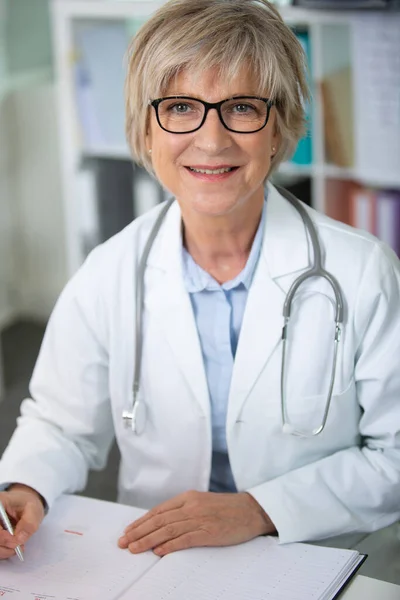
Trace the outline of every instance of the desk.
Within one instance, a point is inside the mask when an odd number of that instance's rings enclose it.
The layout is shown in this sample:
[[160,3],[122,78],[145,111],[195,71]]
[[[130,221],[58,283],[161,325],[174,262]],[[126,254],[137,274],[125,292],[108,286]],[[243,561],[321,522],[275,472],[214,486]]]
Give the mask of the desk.
[[340,596],[340,600],[400,600],[400,586],[359,575],[357,575],[346,589],[344,593]]

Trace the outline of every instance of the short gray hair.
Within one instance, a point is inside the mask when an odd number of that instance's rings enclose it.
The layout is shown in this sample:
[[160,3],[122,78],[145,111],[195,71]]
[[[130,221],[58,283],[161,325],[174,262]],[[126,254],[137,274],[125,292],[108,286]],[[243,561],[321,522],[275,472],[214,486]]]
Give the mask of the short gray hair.
[[128,50],[128,69],[125,88],[126,112],[126,135],[134,160],[152,173],[152,163],[145,144],[149,115],[149,100],[163,96],[173,78],[184,69],[190,70],[191,75],[201,73],[211,68],[217,68],[219,75],[229,80],[238,74],[244,64],[249,64],[259,83],[259,94],[275,101],[277,112],[276,127],[281,139],[278,151],[272,160],[270,173],[278,167],[281,162],[292,155],[300,138],[305,134],[306,126],[304,105],[310,99],[306,74],[306,58],[302,47],[295,34],[284,22],[277,9],[268,0],[170,0],[151,16],[133,39]]

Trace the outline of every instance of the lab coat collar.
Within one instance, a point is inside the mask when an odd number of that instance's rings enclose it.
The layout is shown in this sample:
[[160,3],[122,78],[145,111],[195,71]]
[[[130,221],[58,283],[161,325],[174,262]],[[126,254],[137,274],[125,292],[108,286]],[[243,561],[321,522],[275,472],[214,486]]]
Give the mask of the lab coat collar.
[[[309,266],[307,238],[302,220],[295,209],[279,193],[274,187],[269,187],[263,244],[260,257],[249,293],[236,355],[232,379],[227,418],[227,430],[232,429],[241,409],[261,371],[281,340],[283,303],[290,285],[299,272]],[[181,255],[181,216],[178,203],[174,202],[169,210],[149,257],[146,272],[146,283],[151,276],[152,282],[145,294],[145,309],[151,310],[164,333],[177,363],[204,416],[210,420],[210,401],[201,348],[189,294],[185,288]]]
[[[310,266],[309,250],[307,236],[301,216],[292,206],[278,191],[272,184],[268,183],[268,197],[264,230],[264,237],[261,252],[261,256],[267,265],[269,276],[274,279],[303,270]],[[178,203],[174,201],[166,216],[165,221],[154,245],[154,249],[149,255],[148,266],[160,269],[166,272],[173,271],[182,275],[181,254],[181,215]]]

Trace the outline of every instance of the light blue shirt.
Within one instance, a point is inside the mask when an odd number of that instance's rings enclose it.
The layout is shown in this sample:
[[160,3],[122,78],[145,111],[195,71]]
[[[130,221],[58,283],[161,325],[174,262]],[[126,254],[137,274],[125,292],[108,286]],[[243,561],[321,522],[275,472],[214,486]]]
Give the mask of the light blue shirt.
[[246,265],[240,274],[232,280],[221,285],[209,274],[197,265],[186,249],[182,246],[184,284],[190,296],[202,351],[211,404],[212,426],[212,464],[210,486],[210,491],[235,492],[236,488],[229,462],[226,438],[226,414],[234,361],[249,289],[259,257],[262,244],[267,202],[264,203],[262,215]]

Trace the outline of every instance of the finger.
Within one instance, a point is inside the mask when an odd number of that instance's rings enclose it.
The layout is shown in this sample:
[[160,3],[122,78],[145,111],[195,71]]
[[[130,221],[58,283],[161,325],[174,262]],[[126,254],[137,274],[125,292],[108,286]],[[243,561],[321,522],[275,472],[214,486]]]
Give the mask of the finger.
[[159,556],[163,556],[170,553],[194,547],[211,546],[209,537],[204,534],[204,532],[198,531],[189,531],[176,538],[170,540],[154,548],[154,553]]
[[15,555],[15,551],[12,549],[1,547],[0,548],[0,560],[8,559],[14,555]]
[[182,494],[177,496],[155,507],[149,511],[144,515],[129,525],[125,528],[124,533],[126,533],[138,527],[157,516],[169,511],[177,509],[182,508],[185,502]]
[[15,528],[14,534],[18,544],[24,544],[38,529],[44,515],[43,507],[38,503],[28,501],[22,514],[22,515]]
[[5,530],[0,530],[0,547],[13,548],[15,548],[18,544],[16,538]]
[[135,554],[147,551],[155,548],[169,541],[179,537],[186,533],[193,532],[195,529],[195,525],[193,520],[187,520],[179,522],[175,522],[155,531],[144,537],[136,541],[128,543],[129,551]]
[[127,547],[131,543],[135,542],[147,536],[152,533],[179,522],[187,520],[189,518],[183,513],[181,509],[175,509],[167,512],[158,514],[133,528],[127,528],[124,534],[120,537],[119,542],[121,542],[121,547]]

